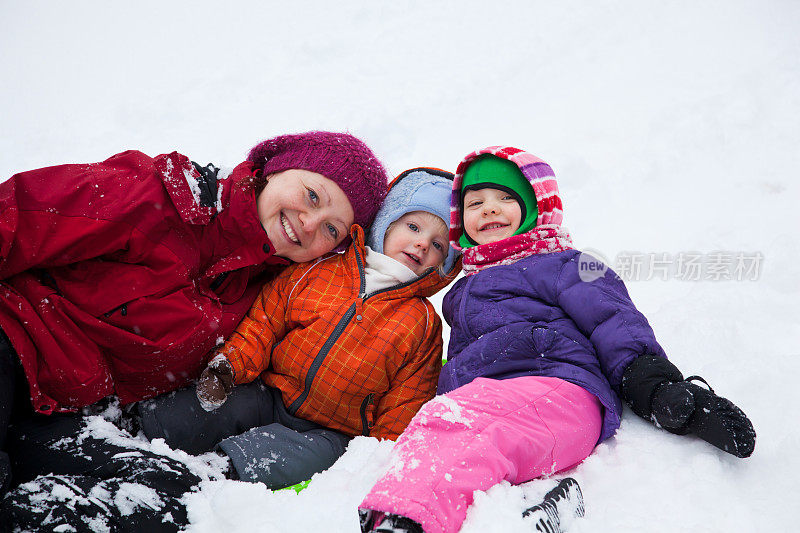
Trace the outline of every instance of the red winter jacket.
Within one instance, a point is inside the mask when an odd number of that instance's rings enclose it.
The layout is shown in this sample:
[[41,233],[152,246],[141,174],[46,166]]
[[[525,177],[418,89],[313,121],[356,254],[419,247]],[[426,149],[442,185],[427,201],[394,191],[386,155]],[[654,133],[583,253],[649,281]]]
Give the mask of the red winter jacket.
[[115,393],[125,404],[181,387],[200,374],[210,350],[230,335],[249,309],[264,281],[265,264],[289,264],[273,254],[271,245],[257,217],[251,163],[245,162],[216,180],[217,194],[200,195],[202,180],[188,158],[175,152],[153,158],[134,150],[115,155],[102,163],[61,165],[21,173],[0,184],[0,324],[21,359],[29,383],[32,402],[37,412],[70,411]]

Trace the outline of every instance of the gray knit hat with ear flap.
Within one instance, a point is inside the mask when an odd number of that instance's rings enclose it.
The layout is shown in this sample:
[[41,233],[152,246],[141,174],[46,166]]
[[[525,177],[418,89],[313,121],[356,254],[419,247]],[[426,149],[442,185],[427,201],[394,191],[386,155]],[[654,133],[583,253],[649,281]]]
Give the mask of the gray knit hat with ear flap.
[[[386,197],[374,220],[371,230],[367,236],[366,243],[372,250],[383,254],[383,246],[386,231],[391,224],[407,213],[418,211],[424,211],[442,219],[446,227],[450,217],[450,202],[453,174],[439,169],[421,167],[408,170],[402,173],[394,180]],[[448,245],[448,253],[443,265],[443,273],[449,273],[455,262],[458,252]]]

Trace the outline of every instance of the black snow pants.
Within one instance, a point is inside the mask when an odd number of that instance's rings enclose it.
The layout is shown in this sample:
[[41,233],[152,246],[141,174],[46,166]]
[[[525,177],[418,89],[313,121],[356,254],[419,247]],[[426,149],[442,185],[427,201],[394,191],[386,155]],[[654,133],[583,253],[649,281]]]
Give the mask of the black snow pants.
[[13,425],[9,441],[15,481],[24,483],[15,487],[0,504],[0,531],[43,531],[176,532],[188,524],[185,506],[179,499],[202,480],[179,461],[138,447],[128,438],[99,438],[87,430],[88,417],[77,415],[36,415]]
[[215,450],[224,452],[230,459],[239,480],[264,483],[269,489],[280,489],[308,479],[315,473],[328,469],[345,451],[351,437],[290,414],[284,404],[279,390],[266,386],[259,379],[252,383],[235,387],[223,405],[214,411],[206,412],[198,402],[194,386],[139,403],[138,408],[141,418],[141,428],[148,439],[163,438],[170,447],[197,454]]
[[27,384],[22,367],[16,352],[4,332],[0,328],[0,499],[9,488],[11,483],[11,471],[10,460],[6,444],[9,426],[13,418],[21,411],[25,410],[29,406]]

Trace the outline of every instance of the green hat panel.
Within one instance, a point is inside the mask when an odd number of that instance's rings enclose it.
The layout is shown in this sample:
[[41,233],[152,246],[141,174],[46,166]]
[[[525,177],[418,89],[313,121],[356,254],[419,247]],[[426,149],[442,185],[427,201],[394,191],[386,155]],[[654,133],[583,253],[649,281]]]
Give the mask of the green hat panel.
[[463,228],[463,200],[466,190],[488,188],[496,184],[499,189],[511,191],[520,205],[522,217],[520,226],[514,235],[527,232],[535,227],[538,216],[537,200],[532,186],[517,165],[511,161],[492,155],[487,154],[479,157],[469,164],[463,175],[462,182],[460,208],[462,220],[462,233],[458,244],[465,249],[476,245]]

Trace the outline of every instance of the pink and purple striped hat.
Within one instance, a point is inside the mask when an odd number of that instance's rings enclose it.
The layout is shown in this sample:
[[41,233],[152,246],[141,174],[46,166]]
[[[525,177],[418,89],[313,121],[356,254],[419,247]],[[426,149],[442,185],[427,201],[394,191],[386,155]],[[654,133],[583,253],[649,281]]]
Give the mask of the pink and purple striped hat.
[[484,155],[493,155],[510,161],[516,164],[532,186],[536,197],[538,212],[536,226],[548,225],[559,226],[563,219],[562,204],[553,170],[545,161],[531,154],[520,149],[508,146],[492,146],[471,152],[459,163],[453,181],[453,188],[451,193],[449,238],[452,246],[458,250],[463,250],[458,241],[462,234],[462,223],[460,209],[463,179],[464,173],[468,166],[477,158]]

